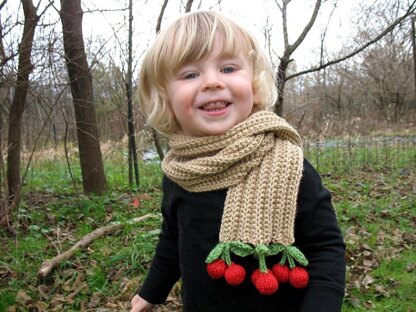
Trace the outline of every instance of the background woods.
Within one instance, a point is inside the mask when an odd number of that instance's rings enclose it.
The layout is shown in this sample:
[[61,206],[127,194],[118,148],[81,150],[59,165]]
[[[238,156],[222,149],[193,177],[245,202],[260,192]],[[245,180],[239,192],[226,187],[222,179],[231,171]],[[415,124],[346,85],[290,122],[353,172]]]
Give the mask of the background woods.
[[[167,1],[127,0],[102,1],[92,0],[0,0],[0,244],[4,246],[0,254],[0,311],[95,310],[99,308],[116,311],[127,310],[130,296],[139,283],[150,260],[158,234],[161,173],[157,159],[162,159],[167,140],[145,126],[134,94],[141,59],[157,32],[182,13],[202,9],[218,10],[242,24],[255,35],[269,55],[276,73],[276,86],[280,94],[273,110],[295,126],[303,137],[306,155],[318,169],[335,198],[336,207],[348,248],[348,281],[345,311],[379,311],[410,307],[415,265],[414,254],[409,247],[416,242],[415,223],[416,61],[415,24],[416,0],[343,1],[339,0],[277,0],[249,1],[237,9],[232,0]],[[36,272],[43,261],[62,253],[85,235],[108,224],[114,225],[114,236],[99,239],[71,259],[66,259],[50,279],[36,279]],[[176,311],[180,309],[179,284],[169,298],[168,305],[157,310]],[[131,223],[138,216],[145,216],[138,225]]]
[[[365,2],[356,2],[349,6],[351,21],[340,18],[342,1],[271,1],[264,1],[269,9],[257,17],[253,16],[248,20],[250,29],[269,52],[276,69],[279,99],[275,107],[276,112],[285,116],[302,131],[308,129],[308,134],[320,135],[324,127],[313,127],[313,123],[320,124],[330,121],[333,134],[344,134],[350,129],[349,124],[353,119],[361,133],[366,133],[388,126],[411,122],[409,113],[415,106],[414,54],[412,44],[412,16],[416,6],[414,1],[379,0],[366,6]],[[85,51],[92,82],[93,102],[97,117],[97,127],[103,142],[120,139],[127,133],[126,82],[129,70],[128,27],[128,2],[118,0],[108,7],[102,7],[90,0],[86,0],[82,3],[85,40]],[[67,122],[68,141],[75,141],[77,128],[70,98],[69,81],[66,76],[63,38],[59,14],[62,10],[53,1],[40,16],[41,24],[34,33],[35,45],[32,57],[33,72],[30,78],[29,93],[21,120],[31,121],[23,125],[23,148],[29,148],[42,127],[49,110],[53,110],[40,140],[44,143],[55,145],[64,137]],[[22,5],[17,1],[3,1],[1,26],[2,32],[2,82],[3,125],[8,125],[9,108],[16,80],[19,55],[19,32],[24,20]],[[132,22],[132,60],[131,69],[134,88],[141,58],[154,34],[160,14],[160,24],[167,23],[190,6],[191,2],[181,4],[173,2],[146,4],[135,1]],[[217,2],[201,1],[193,5],[195,9],[218,9],[238,20],[244,18],[244,12],[233,13],[227,10],[230,5],[227,1]],[[376,113],[380,118],[369,118],[377,121],[366,120],[368,115],[364,112]],[[134,109],[133,120],[140,123],[140,112]],[[2,126],[2,138],[8,137],[7,127]],[[48,6],[46,1],[41,1],[35,6]],[[162,6],[166,7],[166,13],[161,12]],[[141,131],[140,125],[136,130]]]

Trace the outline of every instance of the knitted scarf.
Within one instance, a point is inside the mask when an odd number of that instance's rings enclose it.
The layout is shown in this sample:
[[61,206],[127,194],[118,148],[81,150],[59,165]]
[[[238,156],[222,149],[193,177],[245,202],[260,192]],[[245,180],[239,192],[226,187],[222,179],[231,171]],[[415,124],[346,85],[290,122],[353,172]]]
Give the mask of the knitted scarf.
[[[162,169],[169,178],[190,192],[203,192],[223,189],[227,188],[227,192],[221,224],[219,243],[207,257],[209,275],[215,279],[224,276],[229,284],[237,285],[235,278],[230,278],[231,282],[227,279],[227,271],[238,267],[230,260],[233,254],[244,257],[253,254],[259,259],[259,271],[266,276],[269,271],[266,266],[265,257],[282,253],[280,267],[288,260],[291,269],[295,267],[294,260],[306,266],[307,261],[301,252],[294,246],[294,223],[296,211],[298,190],[303,167],[303,156],[300,137],[294,129],[283,119],[269,111],[259,111],[223,134],[217,136],[191,137],[180,135],[172,136],[169,143],[170,149],[162,163]],[[241,274],[235,274],[234,269],[229,275],[241,278]]]

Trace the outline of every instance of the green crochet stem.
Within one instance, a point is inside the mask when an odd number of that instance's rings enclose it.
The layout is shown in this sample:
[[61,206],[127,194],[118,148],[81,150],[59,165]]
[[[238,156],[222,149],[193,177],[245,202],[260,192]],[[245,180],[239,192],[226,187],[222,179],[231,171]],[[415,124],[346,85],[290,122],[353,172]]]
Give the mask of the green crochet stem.
[[266,273],[268,269],[267,268],[265,259],[268,254],[269,256],[270,251],[268,247],[266,245],[260,244],[261,245],[257,245],[255,249],[255,253],[258,257],[259,261],[259,266],[260,272],[265,273]]
[[283,266],[286,262],[287,258],[287,254],[285,253],[283,253],[282,257],[279,263],[279,264]]
[[292,268],[296,266],[295,261],[304,266],[308,266],[308,261],[301,251],[296,246],[286,246],[277,243],[268,245],[260,244],[254,247],[250,244],[245,243],[238,241],[232,241],[228,242],[224,242],[218,243],[208,256],[205,263],[210,263],[218,259],[221,259],[225,261],[227,265],[231,265],[231,253],[241,257],[245,257],[252,254],[256,255],[259,260],[259,270],[264,273],[267,272],[266,257],[276,255],[282,253],[282,258],[279,264],[283,265],[287,262],[289,262],[289,267]]
[[245,257],[253,253],[255,249],[251,245],[243,243],[239,241],[232,241],[230,242],[220,243],[216,245],[216,247],[211,251],[206,260],[206,263],[210,263],[218,259],[223,259],[229,266],[231,263],[231,253],[241,257]]

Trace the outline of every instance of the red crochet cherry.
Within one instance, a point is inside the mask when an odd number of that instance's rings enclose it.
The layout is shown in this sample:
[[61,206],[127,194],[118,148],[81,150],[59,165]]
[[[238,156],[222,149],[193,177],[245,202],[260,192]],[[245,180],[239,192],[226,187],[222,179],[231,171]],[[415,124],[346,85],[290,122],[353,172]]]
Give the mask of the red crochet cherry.
[[218,259],[208,264],[207,265],[207,271],[209,275],[212,279],[219,279],[223,277],[225,272],[227,268],[227,266],[224,260],[220,259]]
[[309,280],[309,276],[307,271],[304,268],[300,267],[296,267],[290,270],[290,281],[291,285],[295,288],[303,288],[307,286]]
[[271,295],[277,291],[278,289],[278,282],[271,271],[269,270],[267,271],[269,272],[265,273],[259,271],[256,278],[255,279],[255,286],[259,293],[263,295]]
[[274,276],[275,276],[279,283],[286,283],[289,281],[290,271],[289,267],[284,265],[276,264],[272,267],[272,270]]
[[[254,270],[251,276],[251,280],[254,285],[255,285],[256,280],[260,273],[264,273],[266,272],[261,272],[260,269],[256,269],[255,272]],[[272,271],[268,269],[267,270],[268,274],[269,272],[272,273]]]
[[260,269],[256,269],[251,275],[251,280],[254,285],[255,285],[255,283],[257,279],[257,278],[261,272]]
[[246,277],[246,273],[244,268],[240,265],[232,263],[226,270],[224,274],[224,276],[226,281],[229,285],[236,286],[242,283]]

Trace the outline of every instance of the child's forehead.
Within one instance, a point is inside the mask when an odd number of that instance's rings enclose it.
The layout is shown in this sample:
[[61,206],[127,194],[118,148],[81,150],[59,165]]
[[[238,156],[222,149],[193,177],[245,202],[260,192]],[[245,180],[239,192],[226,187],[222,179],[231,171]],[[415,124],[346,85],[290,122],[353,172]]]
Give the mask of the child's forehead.
[[240,35],[236,34],[232,36],[226,36],[220,32],[216,32],[209,41],[198,38],[192,42],[185,43],[182,48],[180,43],[172,50],[173,60],[177,59],[173,64],[173,70],[175,71],[185,65],[190,63],[202,60],[210,55],[214,55],[220,58],[232,58],[243,55],[249,57],[249,54],[252,49],[250,42]]
[[242,54],[248,56],[251,62],[255,62],[252,56],[256,54],[256,45],[254,39],[248,32],[232,21],[217,14],[210,12],[199,12],[189,14],[175,22],[160,35],[151,53],[156,74],[161,80],[162,85],[170,78],[175,75],[184,65],[201,60],[209,55],[217,45],[221,47],[219,49],[222,57],[231,58]]

